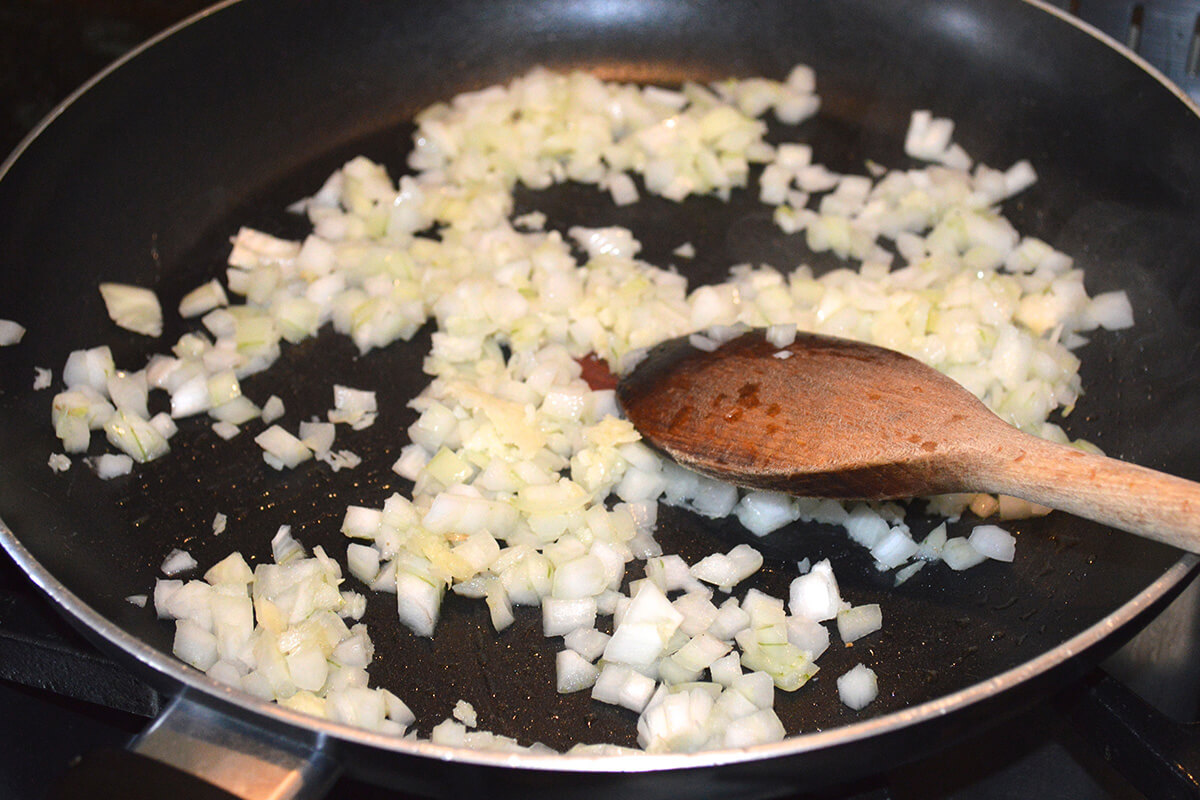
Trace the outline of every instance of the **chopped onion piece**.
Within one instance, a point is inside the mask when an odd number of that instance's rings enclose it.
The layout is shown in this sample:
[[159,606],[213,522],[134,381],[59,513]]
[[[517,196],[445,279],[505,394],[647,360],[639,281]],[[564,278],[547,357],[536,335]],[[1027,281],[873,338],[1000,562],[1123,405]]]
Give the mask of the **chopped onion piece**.
[[715,704],[712,694],[698,687],[659,695],[647,705],[638,721],[638,743],[649,752],[691,752],[704,748],[711,735],[709,724]]
[[255,442],[264,450],[264,460],[275,469],[293,468],[312,457],[312,450],[296,437],[277,425],[273,425],[255,437]]
[[595,555],[586,554],[559,565],[555,570],[551,591],[554,598],[565,599],[576,599],[594,597],[604,591],[609,581],[608,574],[603,561]]
[[464,724],[467,728],[474,728],[477,724],[477,715],[473,706],[469,703],[463,700],[458,700],[452,712],[452,716]]
[[585,628],[581,627],[568,632],[564,638],[564,644],[571,650],[577,653],[588,662],[594,662],[602,654],[607,643],[611,639],[609,635],[595,628]]
[[1086,312],[1089,320],[1098,326],[1110,330],[1120,330],[1132,327],[1134,323],[1133,310],[1125,291],[1113,291],[1095,295],[1091,300]]
[[829,560],[825,559],[812,566],[808,572],[795,578],[790,585],[789,608],[794,615],[816,622],[820,622],[835,618],[846,606],[840,595],[838,585]]
[[941,559],[948,535],[946,522],[942,522],[929,532],[918,548],[917,556],[925,561],[936,561]]
[[895,585],[898,586],[906,582],[929,563],[925,561],[916,561],[899,570],[895,574]]
[[598,701],[621,706],[640,713],[649,701],[655,690],[655,681],[625,665],[614,663],[610,663],[601,668],[592,687],[591,697]]
[[891,528],[871,549],[871,554],[882,568],[892,568],[900,566],[916,555],[919,549],[918,544],[914,541],[905,527],[897,526]]
[[766,340],[778,348],[785,348],[792,344],[795,340],[797,329],[795,324],[788,323],[769,326],[766,332]]
[[781,741],[786,737],[786,730],[773,709],[760,709],[752,714],[733,720],[725,727],[722,744],[726,747],[738,748]]
[[941,558],[950,568],[959,571],[964,570],[982,563],[987,557],[972,546],[966,537],[954,537],[946,540],[941,551]]
[[168,576],[173,576],[193,569],[197,567],[197,562],[188,552],[178,549],[172,549],[164,561],[161,567],[162,572]]
[[836,618],[839,635],[844,642],[849,643],[878,630],[882,627],[882,615],[880,606],[876,604],[866,604],[839,611]]
[[736,545],[728,554],[711,554],[690,568],[691,575],[698,579],[714,585],[727,592],[758,570],[762,565],[763,559],[760,553],[747,544]]
[[788,642],[805,652],[811,660],[816,660],[823,654],[830,644],[830,637],[828,629],[819,623],[801,616],[790,616],[787,621],[787,638]]
[[420,571],[398,570],[396,574],[396,586],[398,614],[400,621],[420,636],[432,637],[439,615],[445,584]]
[[370,586],[378,576],[380,568],[380,552],[373,547],[366,546],[351,542],[347,547],[347,565],[349,573]]
[[575,630],[592,628],[595,624],[597,609],[597,603],[594,597],[584,597],[567,599],[556,597],[547,597],[542,600],[543,630],[545,636],[563,636]]
[[291,528],[287,525],[281,525],[277,530],[271,541],[272,556],[276,564],[283,565],[296,558],[304,558],[305,554],[304,549],[291,534]]
[[100,393],[107,393],[108,379],[117,371],[109,346],[100,346],[92,349],[74,351],[69,354],[62,373],[63,380],[68,389],[87,386]]
[[280,398],[272,394],[263,405],[261,413],[261,418],[264,423],[269,425],[283,416],[285,412],[284,404]]
[[182,298],[179,307],[179,312],[182,317],[187,318],[198,317],[216,308],[228,305],[228,299],[221,285],[217,280],[213,279],[191,291]]
[[837,679],[838,694],[843,703],[854,710],[861,710],[873,701],[878,695],[877,677],[874,671],[860,663],[845,673]]
[[330,451],[316,454],[316,458],[320,461],[329,465],[334,472],[338,472],[342,469],[348,469],[356,467],[362,463],[362,459],[356,454],[348,450],[341,450],[336,452]]
[[691,637],[708,631],[717,618],[719,610],[711,601],[711,591],[701,587],[690,591],[674,600],[672,604],[683,614],[683,619],[678,630]]
[[153,424],[133,412],[119,409],[103,424],[108,441],[141,464],[161,456],[170,450],[166,439]]
[[885,519],[868,505],[861,504],[856,506],[849,514],[844,524],[847,532],[851,539],[865,548],[870,549],[876,548],[890,531],[890,527]]
[[331,451],[336,437],[336,429],[333,422],[314,422],[300,422],[298,431],[300,440],[309,448],[316,453],[325,453]]
[[746,529],[758,536],[763,536],[788,524],[799,518],[799,509],[793,498],[778,492],[752,491],[745,494],[734,510],[734,514]]
[[133,459],[127,455],[104,454],[93,459],[89,459],[89,464],[100,479],[107,480],[128,474],[132,471]]
[[740,607],[736,598],[730,598],[721,605],[708,628],[710,634],[723,641],[732,641],[739,632],[750,626],[749,614]]
[[1002,520],[1026,519],[1033,517],[1044,516],[1052,512],[1052,508],[1032,503],[1026,500],[1005,495],[998,495],[997,500],[997,513]]
[[209,669],[218,659],[217,637],[189,619],[179,619],[176,624],[176,631],[172,651],[181,660],[202,671]]
[[651,581],[643,581],[631,601],[605,648],[603,655],[605,661],[637,665],[647,665],[653,663],[665,649],[672,635],[682,622],[684,616],[673,607],[665,595]]
[[1015,554],[1015,538],[1005,530],[993,525],[982,525],[974,527],[967,539],[968,544],[978,552],[991,559],[1008,562],[1013,561]]
[[240,429],[237,425],[230,422],[222,421],[217,421],[211,426],[213,431],[222,439],[227,441],[235,437],[240,433]]
[[0,319],[0,346],[9,346],[14,345],[20,342],[25,332],[25,328],[14,321],[5,319]]
[[375,392],[355,389],[335,384],[334,391],[334,408],[328,412],[328,418],[331,423],[346,423],[356,430],[366,428],[373,424],[377,415],[377,406]]
[[150,425],[155,428],[164,439],[169,439],[175,435],[178,431],[178,426],[167,412],[161,412],[151,417],[149,421]]
[[153,337],[162,336],[162,314],[158,299],[153,291],[140,287],[108,282],[99,284],[99,288],[107,309],[109,317],[119,326],[137,333]]
[[171,617],[170,608],[170,603],[175,594],[183,588],[183,580],[172,580],[156,579],[153,594],[154,607],[159,618],[166,619]]
[[727,654],[731,648],[730,644],[721,641],[706,633],[700,633],[692,638],[671,656],[673,660],[685,669],[698,672],[709,668],[713,662]]
[[559,652],[556,656],[556,688],[559,693],[566,694],[593,688],[601,671],[574,650],[568,649]]

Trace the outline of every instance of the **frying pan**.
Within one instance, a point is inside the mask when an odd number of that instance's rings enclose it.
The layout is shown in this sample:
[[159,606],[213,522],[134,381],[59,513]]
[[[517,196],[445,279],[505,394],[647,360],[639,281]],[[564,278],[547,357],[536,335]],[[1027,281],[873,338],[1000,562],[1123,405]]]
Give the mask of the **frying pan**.
[[[1138,60],[1050,8],[1014,0],[936,2],[649,0],[445,0],[435,3],[245,0],[214,7],[118,63],[54,113],[5,165],[0,186],[0,314],[29,328],[23,342],[0,353],[0,543],[78,627],[175,700],[137,748],[196,772],[233,763],[246,775],[290,774],[295,795],[317,793],[337,770],[418,793],[587,796],[618,790],[640,796],[767,796],[843,780],[915,757],[1028,704],[1083,672],[1147,621],[1193,574],[1197,558],[1061,514],[1011,525],[1019,537],[1018,560],[957,573],[931,567],[898,588],[833,529],[800,524],[755,542],[768,559],[754,586],[783,595],[796,559],[830,557],[849,601],[883,603],[886,626],[872,639],[826,653],[814,684],[776,704],[792,737],[777,745],[693,755],[583,757],[480,753],[385,737],[307,717],[233,692],[171,658],[171,628],[122,598],[150,591],[165,553],[182,546],[207,565],[238,549],[254,561],[268,558],[270,533],[288,523],[301,543],[344,554],[339,522],[347,504],[375,505],[407,485],[390,470],[413,415],[404,402],[421,389],[428,335],[361,357],[331,331],[286,350],[278,366],[244,384],[251,398],[283,397],[292,423],[328,408],[333,383],[380,389],[380,422],[344,441],[365,462],[337,476],[317,465],[280,474],[265,468],[250,433],[223,443],[200,421],[185,422],[170,457],[103,483],[80,464],[60,476],[46,466],[57,445],[48,419],[52,391],[32,391],[34,366],[60,368],[70,350],[109,342],[120,367],[136,368],[187,328],[170,313],[161,343],[115,329],[95,287],[107,279],[149,286],[171,310],[186,291],[223,271],[229,237],[242,224],[298,239],[306,225],[282,210],[360,152],[402,173],[413,113],[432,102],[513,77],[536,65],[588,69],[606,78],[668,83],[752,75],[782,76],[797,62],[816,67],[823,106],[819,118],[773,136],[803,136],[832,169],[862,173],[865,160],[904,167],[901,142],[911,109],[926,108],[957,120],[956,138],[975,158],[999,168],[1029,157],[1040,182],[1004,209],[1020,230],[1074,254],[1093,292],[1126,288],[1139,319],[1132,331],[1099,334],[1082,350],[1085,395],[1064,425],[1114,455],[1194,479],[1200,476],[1200,271],[1200,120],[1194,107]],[[483,606],[451,597],[433,642],[402,630],[386,596],[370,600],[366,619],[378,648],[371,676],[414,707],[425,735],[462,698],[474,704],[486,729],[563,749],[575,741],[633,743],[632,714],[553,690],[553,652],[530,608],[501,636],[492,635]],[[616,209],[592,189],[569,185],[518,195],[517,213],[540,207],[558,230],[580,223],[627,225],[643,241],[645,259],[665,265],[680,242],[691,241],[699,255],[685,270],[695,282],[717,280],[736,263],[834,265],[772,227],[768,211],[741,192],[728,205],[702,198]],[[744,540],[736,527],[664,508],[658,538],[689,560]],[[832,679],[861,660],[880,674],[881,696],[862,713],[840,706]],[[209,524],[218,510],[230,517],[227,532],[214,537]]]

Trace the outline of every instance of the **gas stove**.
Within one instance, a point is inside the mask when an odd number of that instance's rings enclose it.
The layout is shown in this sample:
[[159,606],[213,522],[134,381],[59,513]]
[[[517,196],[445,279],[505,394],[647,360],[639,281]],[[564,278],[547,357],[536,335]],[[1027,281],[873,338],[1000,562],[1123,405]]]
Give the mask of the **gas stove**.
[[[0,798],[38,798],[81,754],[103,747],[123,747],[160,709],[163,698],[118,663],[94,648],[65,622],[5,554],[0,551]],[[1106,758],[1120,763],[1121,733],[1098,748],[1083,733],[1092,723],[1080,715],[1077,697],[1096,688],[1086,681],[1048,702],[922,761],[852,783],[794,797],[833,800],[987,800],[991,798],[1040,798],[1044,800],[1098,800],[1172,797],[1165,784],[1142,783],[1140,792]],[[54,105],[111,60],[164,27],[207,5],[209,0],[102,0],[0,0],[0,153],[8,152]],[[1152,625],[1103,665],[1120,683],[1104,684],[1118,701],[1130,691],[1180,724],[1200,720],[1200,587],[1195,584],[1182,593]],[[1194,97],[1200,100],[1200,3],[1190,0],[1133,3],[1095,0],[1061,0],[1055,4],[1081,16],[1132,47]],[[344,777],[331,791],[330,798],[404,798],[403,787],[379,788]],[[1172,721],[1152,718],[1152,724],[1170,726]]]

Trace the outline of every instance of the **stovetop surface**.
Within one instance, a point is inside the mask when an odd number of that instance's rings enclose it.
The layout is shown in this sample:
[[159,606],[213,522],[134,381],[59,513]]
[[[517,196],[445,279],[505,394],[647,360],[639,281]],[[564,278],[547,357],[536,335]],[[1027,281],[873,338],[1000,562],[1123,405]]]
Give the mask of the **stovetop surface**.
[[[158,709],[160,697],[110,659],[93,648],[64,622],[6,555],[0,552],[0,798],[39,798],[81,753],[100,747],[123,747]],[[857,783],[798,797],[849,800],[1025,800],[1131,800],[1142,797],[1085,744],[1053,703],[1047,703],[934,757]],[[208,0],[0,0],[0,155],[8,153],[59,101],[116,57],[168,25],[208,5]],[[1198,660],[1193,653],[1183,658],[1159,659],[1157,645],[1141,646],[1160,667],[1147,673],[1139,667],[1148,658],[1134,646],[1129,657],[1112,663],[1117,671],[1162,695],[1154,699],[1188,721],[1195,719]],[[1128,4],[1077,0],[1074,10],[1111,29],[1130,22]],[[1195,32],[1195,2],[1140,3],[1142,27],[1165,14]],[[330,798],[404,798],[403,787],[373,788],[346,777],[334,787]],[[1189,589],[1165,615],[1187,620],[1162,623],[1172,630],[1192,624],[1198,593]],[[1188,89],[1200,90],[1190,65],[1172,56],[1162,67]],[[1128,41],[1129,30],[1109,30],[1119,39]],[[1178,685],[1175,693],[1163,693],[1167,681]],[[1161,35],[1153,24],[1147,33]]]

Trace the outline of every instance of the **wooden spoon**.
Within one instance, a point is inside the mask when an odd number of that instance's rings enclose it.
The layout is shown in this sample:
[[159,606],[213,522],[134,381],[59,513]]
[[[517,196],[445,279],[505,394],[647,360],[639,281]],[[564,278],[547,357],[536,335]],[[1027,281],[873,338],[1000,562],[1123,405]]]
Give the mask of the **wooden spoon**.
[[781,349],[766,340],[762,331],[750,331],[711,352],[694,347],[687,336],[660,344],[619,383],[619,404],[645,439],[682,465],[733,484],[806,496],[876,500],[960,492],[1009,494],[1194,552],[1200,552],[1200,484],[1027,435],[1000,419],[954,380],[901,353],[867,344],[813,334],[798,333],[793,343]]

